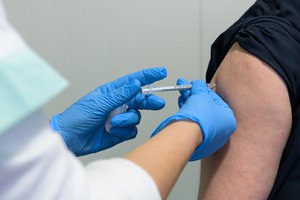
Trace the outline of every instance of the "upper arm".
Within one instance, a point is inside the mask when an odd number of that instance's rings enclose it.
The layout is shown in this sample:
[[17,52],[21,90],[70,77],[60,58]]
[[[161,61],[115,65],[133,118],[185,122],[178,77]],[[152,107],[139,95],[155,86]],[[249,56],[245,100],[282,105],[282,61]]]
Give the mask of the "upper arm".
[[274,70],[268,65],[252,55],[243,50],[238,44],[234,44],[232,48],[227,54],[213,79],[217,85],[216,92],[230,105],[234,112],[237,122],[237,129],[228,142],[224,147],[209,158],[202,161],[200,194],[199,198],[203,200],[210,199],[234,200],[253,199],[258,200],[267,198],[272,187],[276,176],[282,153],[289,135],[291,126],[291,108],[287,89],[284,82]]

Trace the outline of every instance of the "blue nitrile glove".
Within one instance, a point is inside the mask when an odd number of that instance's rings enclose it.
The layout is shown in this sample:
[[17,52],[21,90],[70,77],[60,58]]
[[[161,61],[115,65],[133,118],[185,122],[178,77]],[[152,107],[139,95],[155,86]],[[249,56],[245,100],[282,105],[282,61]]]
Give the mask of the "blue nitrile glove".
[[[193,81],[192,84],[192,89],[189,91],[182,91],[178,101],[180,109],[177,113],[163,121],[154,132],[152,136],[156,135],[158,132],[171,123],[175,121],[189,120],[198,123],[201,128],[203,135],[203,140],[201,144],[195,151],[189,161],[194,161],[209,156],[215,152],[219,149],[226,143],[230,136],[236,128],[236,121],[233,112],[225,102],[213,91],[202,81]],[[179,79],[177,83],[180,85],[189,83],[183,79]]]
[[[153,83],[166,77],[167,73],[166,69],[163,67],[147,69],[128,75],[114,81],[101,86],[97,88],[79,100],[62,113],[52,117],[50,125],[51,124],[52,129],[60,133],[63,137],[68,147],[74,154],[79,156],[97,152],[108,148],[122,142],[136,137],[137,131],[136,125],[139,123],[141,117],[138,109],[158,110],[164,107],[165,103],[163,99],[155,95],[147,95],[139,93],[141,86]],[[110,112],[124,104],[127,104],[128,108],[127,112],[114,116],[111,120],[112,128],[110,129],[111,133],[108,133],[105,129],[104,125],[107,117]]]

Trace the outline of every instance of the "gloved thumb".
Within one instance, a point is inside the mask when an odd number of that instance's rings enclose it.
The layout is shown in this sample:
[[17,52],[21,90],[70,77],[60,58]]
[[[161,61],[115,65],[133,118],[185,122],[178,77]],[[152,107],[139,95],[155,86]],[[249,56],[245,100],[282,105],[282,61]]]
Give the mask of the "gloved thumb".
[[208,89],[209,89],[207,85],[204,81],[200,80],[196,80],[198,81],[192,81],[192,89],[191,91],[192,95],[204,93],[208,94],[206,93],[208,93]]
[[141,83],[137,80],[134,80],[124,85],[104,95],[103,97],[107,103],[106,105],[107,105],[106,109],[108,113],[117,108],[127,103],[133,99],[140,91],[141,87]]

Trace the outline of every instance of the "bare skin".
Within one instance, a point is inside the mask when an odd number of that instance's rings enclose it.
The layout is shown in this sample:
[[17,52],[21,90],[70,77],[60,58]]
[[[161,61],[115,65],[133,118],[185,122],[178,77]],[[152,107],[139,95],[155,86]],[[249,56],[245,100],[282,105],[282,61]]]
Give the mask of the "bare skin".
[[157,135],[141,146],[132,152],[125,156],[125,158],[134,162],[147,171],[152,178],[155,182],[160,192],[162,199],[166,199],[168,195],[175,183],[177,179],[187,163],[192,154],[197,146],[201,144],[202,140],[202,134],[199,125],[193,122],[185,121],[178,121],[180,122],[175,122],[169,125],[165,128]]
[[267,199],[274,182],[277,172],[282,153],[286,144],[290,131],[292,118],[291,115],[291,108],[287,89],[285,84],[275,71],[270,68],[267,64],[244,50],[236,43],[228,53],[215,75],[212,81],[217,84],[216,91],[230,106],[234,110],[237,121],[237,129],[228,142],[224,147],[212,156],[202,161],[201,174],[201,182],[199,196],[198,200],[260,200]]

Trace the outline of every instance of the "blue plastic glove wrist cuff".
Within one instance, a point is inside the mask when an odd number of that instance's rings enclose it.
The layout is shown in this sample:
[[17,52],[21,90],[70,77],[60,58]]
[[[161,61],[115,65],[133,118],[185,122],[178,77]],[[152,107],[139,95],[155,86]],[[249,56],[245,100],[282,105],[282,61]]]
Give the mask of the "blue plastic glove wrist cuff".
[[208,138],[206,133],[207,131],[203,129],[201,124],[198,119],[192,116],[176,114],[172,116],[163,121],[155,130],[152,134],[151,137],[155,136],[155,135],[168,125],[174,122],[178,121],[189,120],[195,122],[200,126],[203,136],[203,140],[201,144],[197,147],[195,151],[192,155],[189,161],[195,161],[207,156],[209,155],[205,155],[201,154],[206,147],[208,143],[209,142],[205,139]]

